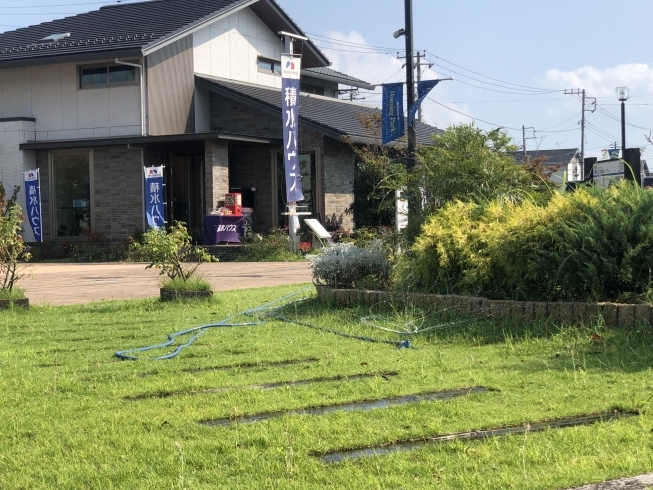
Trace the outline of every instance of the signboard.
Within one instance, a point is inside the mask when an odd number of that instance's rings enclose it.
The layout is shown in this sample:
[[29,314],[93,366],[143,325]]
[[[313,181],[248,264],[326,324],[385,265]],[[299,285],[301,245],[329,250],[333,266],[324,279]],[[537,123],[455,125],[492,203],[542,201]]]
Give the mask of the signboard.
[[214,245],[221,242],[236,243],[242,243],[245,231],[245,216],[226,216],[212,215],[203,217],[203,245]]
[[403,83],[396,83],[394,84],[386,84],[382,85],[383,89],[382,116],[382,144],[385,145],[401,137],[405,134],[404,120]]
[[284,148],[284,162],[287,202],[292,203],[304,200],[299,159],[299,117],[301,58],[288,55],[281,55],[282,79],[282,105]]
[[39,169],[24,172],[24,176],[26,197],[26,208],[28,220],[32,229],[36,242],[43,243],[41,215],[42,217],[41,206],[40,186],[39,175]]
[[408,121],[409,127],[415,119],[418,109],[430,92],[441,80],[428,80],[424,81],[420,81],[418,84],[418,97],[414,104],[410,108]]
[[600,161],[595,163],[593,167],[593,181],[598,188],[608,188],[613,182],[624,179],[624,162],[621,160],[607,160],[605,161]]
[[164,166],[159,167],[144,167],[145,179],[145,211],[147,219],[147,227],[156,229],[165,227],[166,223],[164,209],[163,186],[164,188],[163,172]]

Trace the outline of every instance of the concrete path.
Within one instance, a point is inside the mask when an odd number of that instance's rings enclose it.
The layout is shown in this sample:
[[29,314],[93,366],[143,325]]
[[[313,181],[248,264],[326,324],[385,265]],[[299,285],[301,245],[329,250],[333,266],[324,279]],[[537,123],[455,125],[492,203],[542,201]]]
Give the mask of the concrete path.
[[570,490],[645,490],[653,487],[653,473],[631,478],[626,478],[597,484],[593,484],[576,488]]
[[[35,264],[28,267],[25,277],[19,282],[19,286],[24,289],[32,304],[68,305],[100,301],[154,297],[158,296],[161,277],[156,270],[145,270],[146,264],[135,263],[67,264]],[[311,282],[311,274],[308,262],[276,263],[247,263],[226,262],[222,263],[202,264],[198,270],[199,275],[211,283],[217,291],[295,284]]]

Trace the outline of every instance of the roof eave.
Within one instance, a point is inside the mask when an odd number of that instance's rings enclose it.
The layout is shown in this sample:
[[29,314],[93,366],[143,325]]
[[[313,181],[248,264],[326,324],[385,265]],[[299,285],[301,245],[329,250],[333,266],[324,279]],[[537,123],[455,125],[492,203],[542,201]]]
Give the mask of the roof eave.
[[96,51],[83,53],[42,56],[0,61],[0,69],[9,68],[15,68],[31,66],[67,63],[89,62],[110,59],[136,57],[140,58],[142,54],[141,48],[114,49],[105,51]]
[[356,81],[349,79],[341,78],[324,74],[317,72],[312,71],[302,70],[302,74],[309,77],[318,79],[337,83],[353,87],[360,88],[367,90],[374,90],[375,86],[369,84],[363,81]]

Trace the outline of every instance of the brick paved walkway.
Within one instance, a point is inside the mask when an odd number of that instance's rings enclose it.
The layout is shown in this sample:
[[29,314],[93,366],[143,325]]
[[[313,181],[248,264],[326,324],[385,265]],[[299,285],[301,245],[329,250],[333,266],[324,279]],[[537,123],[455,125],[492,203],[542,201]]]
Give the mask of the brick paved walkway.
[[[123,263],[91,264],[67,264],[31,264],[19,284],[26,292],[31,304],[44,304],[58,305],[77,304],[98,301],[154,297],[158,295],[160,277],[157,271],[145,270],[145,264]],[[217,291],[295,284],[311,282],[311,275],[308,262],[282,263],[245,263],[225,262],[201,265],[197,272],[212,284]]]

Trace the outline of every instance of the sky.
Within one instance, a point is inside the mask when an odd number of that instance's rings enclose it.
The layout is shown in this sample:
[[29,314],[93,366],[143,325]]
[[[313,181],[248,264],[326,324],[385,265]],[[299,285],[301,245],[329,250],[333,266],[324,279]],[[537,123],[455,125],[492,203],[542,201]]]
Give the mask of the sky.
[[[651,20],[653,16],[653,0],[549,0],[545,2],[528,2],[513,0],[479,0],[453,1],[413,0],[415,49],[426,53],[426,60],[435,64],[432,68],[423,67],[423,79],[455,78],[438,84],[423,107],[425,122],[444,129],[452,124],[473,123],[486,130],[502,127],[513,137],[517,145],[522,145],[522,126],[527,126],[527,149],[581,148],[581,102],[575,94],[564,94],[565,90],[585,90],[587,97],[596,97],[596,111],[586,113],[585,156],[599,156],[601,150],[615,143],[621,145],[620,103],[615,97],[615,87],[629,86],[631,97],[626,103],[626,140],[628,146],[646,148],[644,155],[653,161],[653,147],[646,138],[653,130],[653,61]],[[375,84],[403,81],[406,75],[396,54],[404,55],[405,38],[394,39],[391,33],[404,26],[404,0],[332,0],[325,2],[310,0],[278,0],[281,6],[326,54],[335,69]],[[29,0],[18,4],[8,0],[0,0],[0,32],[90,10],[115,2],[85,0]],[[381,95],[361,90],[359,103],[381,106]]]

